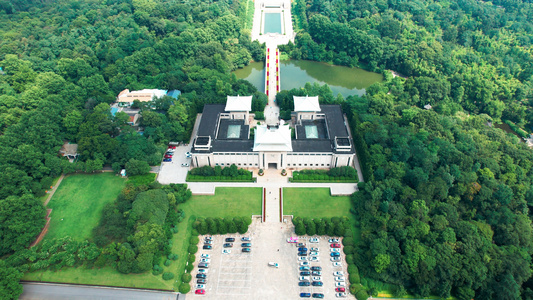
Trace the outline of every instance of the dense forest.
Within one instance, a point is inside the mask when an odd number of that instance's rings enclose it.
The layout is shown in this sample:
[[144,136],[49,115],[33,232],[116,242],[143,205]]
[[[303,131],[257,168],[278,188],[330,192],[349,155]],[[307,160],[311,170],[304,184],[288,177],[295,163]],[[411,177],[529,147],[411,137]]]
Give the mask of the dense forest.
[[[386,288],[396,296],[410,294],[419,297],[435,296],[462,299],[533,299],[533,282],[531,278],[533,182],[533,153],[518,138],[492,126],[503,121],[531,132],[533,121],[533,20],[533,5],[525,1],[371,1],[294,0],[293,17],[299,31],[295,42],[280,48],[291,57],[365,68],[385,74],[386,81],[368,88],[365,97],[333,95],[327,86],[311,85],[277,94],[283,117],[292,109],[292,95],[319,95],[322,103],[340,103],[350,120],[365,181],[352,197],[361,235],[353,250],[350,266],[359,268],[361,285],[371,296]],[[229,72],[254,60],[264,60],[264,46],[250,40],[242,1],[182,2],[158,0],[56,1],[0,0],[0,229],[0,294],[16,299],[23,288],[17,283],[24,271],[84,264],[90,267],[114,262],[122,273],[146,271],[163,254],[168,254],[163,238],[170,234],[164,216],[174,205],[168,189],[155,186],[125,192],[106,210],[92,241],[76,241],[71,237],[42,243],[37,248],[26,249],[44,225],[45,210],[39,199],[58,174],[99,171],[106,164],[116,170],[135,164],[158,164],[168,141],[188,140],[195,117],[205,103],[224,103],[226,95],[254,95],[253,110],[261,111],[267,97]],[[111,115],[109,107],[119,92],[127,87],[131,90],[146,88],[178,89],[183,92],[177,101],[167,97],[156,100],[152,106],[140,106],[144,131],[141,136],[128,125],[125,114]],[[118,249],[113,246],[128,239],[134,241],[136,232],[156,230],[157,240],[146,252],[141,240]],[[74,164],[57,155],[64,141],[78,143],[81,156]],[[151,200],[163,203],[157,220],[143,213]],[[183,189],[174,191],[176,201],[187,197]],[[405,76],[392,78],[388,68]],[[135,214],[125,219],[124,212]],[[430,103],[432,110],[421,108]],[[51,248],[57,255],[49,256]]]

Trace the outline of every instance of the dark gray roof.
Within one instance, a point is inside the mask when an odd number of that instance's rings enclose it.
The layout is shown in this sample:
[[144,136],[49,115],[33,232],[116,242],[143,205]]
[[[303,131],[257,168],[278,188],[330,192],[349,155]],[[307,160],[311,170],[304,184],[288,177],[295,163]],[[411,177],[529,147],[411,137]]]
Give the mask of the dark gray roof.
[[321,105],[321,112],[326,114],[327,123],[329,134],[330,139],[334,139],[335,136],[340,137],[348,137],[348,132],[346,128],[346,124],[344,122],[344,117],[340,105]]
[[197,131],[197,136],[209,136],[213,139],[215,138],[217,121],[219,113],[224,113],[225,104],[208,104],[204,106],[202,114],[202,118]]

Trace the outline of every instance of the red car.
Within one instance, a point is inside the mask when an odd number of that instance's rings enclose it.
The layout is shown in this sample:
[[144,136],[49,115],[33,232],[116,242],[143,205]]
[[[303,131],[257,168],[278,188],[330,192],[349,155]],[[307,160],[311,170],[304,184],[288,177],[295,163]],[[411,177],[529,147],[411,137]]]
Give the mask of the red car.
[[176,149],[176,146],[169,146],[168,149]]
[[205,294],[205,290],[203,289],[197,289],[195,292],[195,294],[204,295]]
[[345,292],[345,288],[343,287],[339,287],[334,290],[337,292]]
[[331,244],[331,248],[341,248],[341,245],[339,244]]
[[172,158],[172,156],[170,155],[165,155],[164,158]]

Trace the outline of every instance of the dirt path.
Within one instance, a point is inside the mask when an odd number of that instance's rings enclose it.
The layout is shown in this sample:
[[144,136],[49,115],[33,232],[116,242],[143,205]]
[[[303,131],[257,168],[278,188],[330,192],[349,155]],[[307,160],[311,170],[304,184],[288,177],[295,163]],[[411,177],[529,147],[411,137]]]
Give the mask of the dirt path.
[[56,183],[54,188],[50,192],[48,197],[44,204],[45,208],[46,207],[52,197],[57,189],[64,178],[65,177],[64,174],[62,174]]

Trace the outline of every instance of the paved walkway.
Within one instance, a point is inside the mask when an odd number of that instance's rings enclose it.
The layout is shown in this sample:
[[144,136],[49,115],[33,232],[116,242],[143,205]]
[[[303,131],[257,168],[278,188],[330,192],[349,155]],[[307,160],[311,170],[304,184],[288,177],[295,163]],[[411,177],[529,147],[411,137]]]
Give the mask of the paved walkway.
[[51,191],[48,195],[48,196],[45,202],[44,203],[45,208],[49,202],[57,189],[64,178],[65,176],[63,173],[59,178],[55,185]]

